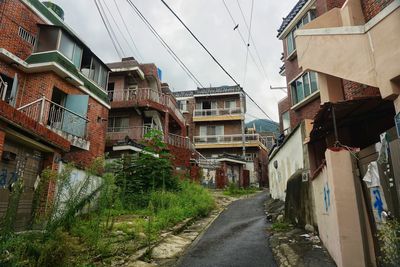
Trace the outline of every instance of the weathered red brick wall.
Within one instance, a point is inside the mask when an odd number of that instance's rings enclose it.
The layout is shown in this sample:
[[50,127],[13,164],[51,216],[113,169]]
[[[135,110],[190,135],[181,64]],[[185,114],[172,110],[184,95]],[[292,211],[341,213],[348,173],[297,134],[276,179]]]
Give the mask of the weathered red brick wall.
[[352,100],[370,97],[381,97],[380,93],[379,88],[368,86],[358,83],[350,81],[344,80],[343,81],[343,88],[345,96],[345,100]]
[[0,47],[6,49],[17,56],[24,60],[32,53],[33,49],[32,45],[21,38],[20,38],[18,34],[19,26],[21,26],[27,31],[37,37],[38,31],[37,23],[45,23],[41,19],[28,8],[22,1],[13,0],[11,1],[2,1],[2,4],[0,4],[1,18],[0,31],[1,35],[0,42]]
[[1,159],[4,148],[5,136],[5,132],[0,130],[0,161]]
[[395,0],[362,0],[361,2],[364,15],[367,22],[377,15],[380,12],[386,7],[394,1]]

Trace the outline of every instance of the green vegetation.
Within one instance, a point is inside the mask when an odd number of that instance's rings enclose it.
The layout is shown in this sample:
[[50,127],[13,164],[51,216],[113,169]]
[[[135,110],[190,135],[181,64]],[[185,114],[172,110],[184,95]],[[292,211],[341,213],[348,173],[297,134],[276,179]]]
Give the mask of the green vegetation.
[[[68,164],[61,173],[45,170],[37,190],[43,190],[49,181],[56,181],[58,185],[58,192],[53,202],[44,210],[39,205],[40,193],[35,191],[32,226],[41,231],[29,231],[17,234],[13,232],[10,222],[15,215],[15,203],[18,203],[19,191],[15,191],[8,215],[1,225],[0,244],[0,266],[109,266],[114,258],[132,253],[139,249],[149,247],[160,237],[160,233],[186,219],[206,216],[214,207],[214,200],[208,191],[199,185],[186,181],[181,181],[173,175],[170,156],[165,150],[159,132],[153,132],[148,134],[146,152],[135,157],[126,157],[110,168],[116,175],[104,172],[104,159],[97,159],[86,171],[87,175],[77,188],[69,179],[73,166]],[[101,178],[101,183],[93,189],[93,180]],[[153,157],[156,153],[160,157]]]
[[400,222],[395,220],[391,220],[384,223],[381,228],[378,232],[378,238],[380,242],[381,252],[380,260],[383,266],[400,266]]
[[286,222],[274,222],[271,227],[272,231],[279,232],[285,232],[293,228],[294,227],[290,224]]
[[256,188],[251,187],[249,188],[239,188],[236,184],[232,183],[230,183],[228,187],[224,190],[223,194],[229,196],[236,197],[240,197],[240,196],[252,194],[258,191],[258,189]]

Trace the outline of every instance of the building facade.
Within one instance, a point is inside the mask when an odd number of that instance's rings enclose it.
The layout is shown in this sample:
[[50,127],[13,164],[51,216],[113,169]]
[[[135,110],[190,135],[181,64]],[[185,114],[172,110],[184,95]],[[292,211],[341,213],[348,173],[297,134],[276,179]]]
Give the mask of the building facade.
[[[287,134],[285,142],[272,153],[270,160],[270,175],[279,176],[289,164],[281,158],[290,158],[291,140],[299,134],[290,134],[291,130],[298,132],[298,125],[304,124],[299,150],[305,161],[297,168],[293,168],[284,181],[277,188],[286,192],[287,214],[293,208],[301,208],[307,216],[301,222],[313,224],[317,227],[321,239],[338,266],[376,266],[380,264],[379,260],[384,254],[383,245],[377,235],[387,220],[400,217],[400,169],[398,155],[400,148],[398,125],[399,117],[399,79],[400,39],[397,33],[400,28],[400,1],[370,1],[366,0],[326,1],[299,1],[283,22],[278,31],[278,37],[283,40],[285,64],[280,73],[286,75],[289,95],[279,103],[281,130]],[[301,191],[299,199],[293,199],[292,190]]]
[[[120,62],[107,64],[111,70],[108,86],[108,93],[111,104],[111,108],[108,120],[108,124],[106,150],[111,158],[118,158],[125,153],[140,152],[143,147],[142,142],[146,133],[152,129],[159,130],[163,134],[165,143],[168,144],[169,149],[174,157],[173,162],[177,172],[184,173],[192,173],[196,166],[191,159],[195,160],[196,154],[191,142],[186,133],[186,127],[185,118],[177,107],[176,101],[167,84],[161,82],[160,71],[154,64],[140,64],[133,58],[125,58]],[[196,179],[196,175],[194,175],[193,179]]]
[[[16,223],[16,229],[23,229],[29,222],[35,183],[40,172],[47,167],[57,169],[60,161],[71,162],[80,167],[88,166],[95,158],[103,156],[109,105],[106,89],[109,69],[71,29],[55,13],[37,0],[0,1],[0,4],[0,73],[0,183],[0,217],[5,212],[12,186],[19,178],[24,180],[24,190],[21,200]],[[55,184],[49,184],[44,193],[43,202],[51,201],[55,188]]]
[[[206,159],[219,163],[224,161],[223,182],[219,183],[220,187],[226,186],[229,182],[236,183],[241,183],[243,176],[242,171],[247,170],[249,174],[249,183],[256,184],[263,186],[267,185],[267,161],[267,142],[265,138],[256,133],[248,133],[244,124],[246,108],[246,102],[245,95],[241,88],[237,86],[224,86],[220,87],[202,88],[191,91],[174,92],[180,109],[186,118],[188,135],[193,142],[195,147]],[[204,177],[212,183],[216,183],[216,172],[212,170],[206,169]]]

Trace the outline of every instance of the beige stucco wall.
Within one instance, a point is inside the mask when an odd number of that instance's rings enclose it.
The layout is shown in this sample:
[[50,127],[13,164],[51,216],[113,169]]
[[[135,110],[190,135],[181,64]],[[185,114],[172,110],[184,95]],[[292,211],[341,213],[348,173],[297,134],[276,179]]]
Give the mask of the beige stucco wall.
[[366,266],[365,259],[359,214],[359,210],[357,205],[356,190],[353,174],[354,173],[351,155],[347,150],[342,150],[338,152],[327,150],[325,154],[327,163],[325,167],[318,177],[314,179],[312,184],[315,198],[316,213],[320,237],[322,241],[339,267],[349,267]]
[[[399,32],[400,22],[400,11],[399,2],[395,1],[386,8],[367,24],[359,26],[351,26],[341,27],[337,25],[349,24],[350,22],[356,25],[360,23],[360,19],[356,19],[351,22],[349,15],[357,13],[357,10],[349,11],[349,6],[341,11],[336,10],[321,16],[314,21],[305,26],[303,30],[296,31],[296,43],[299,66],[306,70],[311,70],[348,80],[379,88],[383,98],[395,98],[400,92],[399,86],[394,83],[392,80],[400,76],[400,36]],[[338,12],[342,15],[337,17]]]
[[[303,144],[302,127],[298,127],[292,134],[289,139],[280,149],[269,161],[268,167],[270,183],[270,187],[271,197],[275,199],[280,199],[284,201],[286,196],[287,181],[295,172],[299,170],[304,169],[304,157]],[[274,164],[275,160],[278,164],[278,168],[274,168]]]

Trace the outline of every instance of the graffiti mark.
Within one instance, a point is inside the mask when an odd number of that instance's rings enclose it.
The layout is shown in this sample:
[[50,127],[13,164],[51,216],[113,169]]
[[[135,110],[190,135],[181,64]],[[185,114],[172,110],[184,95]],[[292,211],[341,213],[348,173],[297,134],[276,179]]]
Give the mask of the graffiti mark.
[[381,195],[379,188],[377,188],[373,190],[373,194],[375,199],[374,200],[374,207],[377,211],[379,219],[382,220],[382,213],[384,210],[383,203]]
[[324,187],[324,203],[325,211],[328,212],[331,204],[330,201],[330,189],[328,183],[326,183],[326,185]]

